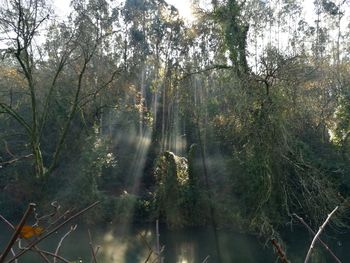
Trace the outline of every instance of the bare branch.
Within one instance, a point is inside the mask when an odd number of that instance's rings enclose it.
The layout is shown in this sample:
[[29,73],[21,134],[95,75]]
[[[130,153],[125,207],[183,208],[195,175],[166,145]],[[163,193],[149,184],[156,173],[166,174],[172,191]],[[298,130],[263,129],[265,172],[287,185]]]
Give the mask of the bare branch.
[[214,65],[207,68],[196,70],[198,71],[188,72],[180,79],[182,80],[187,78],[191,76],[192,75],[198,74],[214,70],[223,69],[233,69],[233,67],[228,65],[222,65],[216,64],[218,65]]
[[72,225],[68,232],[65,233],[62,237],[59,243],[58,244],[54,254],[55,256],[54,261],[52,262],[56,263],[57,261],[57,256],[62,245],[65,238],[69,236],[72,232],[76,230],[77,226],[78,225],[74,225],[73,227]]
[[91,234],[90,229],[88,229],[89,243],[91,251],[92,257],[91,262],[97,263],[96,255],[98,251],[99,247],[98,246],[96,251],[95,251],[93,246]]
[[153,252],[152,248],[150,251],[149,249],[149,253],[145,261],[144,262],[144,263],[148,263],[150,258],[153,253]]
[[[82,88],[83,82],[83,78],[86,72],[89,63],[93,56],[94,55],[99,43],[100,39],[97,39],[90,53],[84,54],[84,62],[81,70],[78,77],[78,82],[73,102],[61,135],[56,147],[55,152],[54,151],[52,162],[48,170],[48,173],[51,173],[55,168],[57,164],[58,160],[60,154],[70,126],[76,112],[78,108],[80,93]],[[84,51],[83,49],[83,53],[85,53]]]
[[69,50],[62,55],[58,65],[58,67],[55,73],[54,77],[52,81],[47,95],[45,101],[44,108],[41,119],[40,118],[39,131],[39,137],[41,137],[48,115],[50,102],[52,97],[53,92],[55,88],[57,81],[66,64],[69,57],[74,50],[75,48],[74,46],[73,48]]
[[16,157],[10,150],[6,141],[4,140],[5,147],[6,151],[11,157],[16,158]]
[[148,263],[151,257],[154,252],[152,248],[148,242],[143,234],[140,234],[141,239],[147,247],[149,251],[149,253],[145,261],[144,262],[144,263]]
[[209,255],[201,262],[204,263],[208,263],[209,261],[210,256]]
[[272,240],[271,238],[271,242],[274,247],[275,247],[276,251],[276,252],[282,263],[290,263],[287,258],[286,255],[286,254],[283,250],[281,246],[277,241],[277,240],[273,238]]
[[[36,252],[47,262],[50,263],[50,262],[41,250],[36,246],[34,246],[33,249]],[[10,226],[11,229],[16,230],[16,229],[6,218],[1,215],[0,214],[0,219],[2,219],[6,224]],[[17,256],[14,253],[13,249],[11,247],[11,251],[13,255],[13,256]],[[24,241],[28,242],[27,240]],[[16,261],[17,263],[17,258]]]
[[[341,263],[341,261],[339,259],[328,246],[319,236],[318,239],[323,246],[331,255],[335,260],[336,262]],[[309,231],[309,232],[315,236],[316,234],[311,228],[303,219],[303,218],[294,213],[292,215],[296,217]]]
[[[14,257],[15,255],[15,253],[13,248],[11,248],[11,252]],[[17,263],[19,261],[17,260],[14,262]]]
[[6,113],[10,115],[19,123],[24,127],[30,137],[32,134],[32,129],[28,123],[14,110],[10,107],[4,103],[0,102],[0,107],[4,109]]
[[[0,263],[3,263],[5,260],[13,245],[17,239],[26,221],[30,214],[33,210],[36,205],[34,203],[30,203],[27,208],[16,230],[13,234],[3,253],[0,257]],[[15,256],[14,259],[16,258]]]
[[[59,229],[74,219],[81,215],[87,211],[91,209],[100,203],[100,201],[97,201],[92,204],[73,215],[60,224],[55,227],[50,231],[36,240],[31,243],[27,248],[19,253],[14,257],[10,259],[7,263],[13,262],[14,261],[21,256],[27,252],[33,247],[43,240],[45,239],[54,233]],[[4,262],[2,261],[0,261],[0,263]]]
[[104,88],[108,87],[108,85],[112,83],[115,78],[115,76],[119,73],[121,73],[121,70],[119,69],[113,72],[109,80],[101,85],[101,86],[94,91],[84,96],[80,99],[80,105],[82,101],[87,100],[82,104],[83,106],[89,102],[88,98],[92,96],[93,97],[95,98],[99,92],[103,90]]
[[3,162],[0,163],[0,169],[12,164],[17,162],[23,159],[25,159],[29,158],[33,156],[33,154],[30,154],[16,158]]
[[327,217],[323,224],[321,225],[318,231],[314,237],[311,244],[305,259],[304,262],[305,263],[307,263],[308,262],[311,255],[312,250],[314,247],[315,243],[325,227],[333,214],[335,213],[338,208],[338,205]]
[[60,260],[63,262],[68,263],[70,263],[70,261],[59,255],[57,255],[54,253],[48,251],[40,250],[42,249],[37,249],[38,252],[44,254],[51,256]]
[[40,216],[36,213],[35,215],[36,223],[34,223],[40,225],[40,221],[46,220],[50,218],[52,218],[60,213],[59,212],[59,211],[61,207],[58,203],[57,201],[53,201],[52,203],[51,201],[51,206],[53,207],[54,211],[50,213],[39,217]]

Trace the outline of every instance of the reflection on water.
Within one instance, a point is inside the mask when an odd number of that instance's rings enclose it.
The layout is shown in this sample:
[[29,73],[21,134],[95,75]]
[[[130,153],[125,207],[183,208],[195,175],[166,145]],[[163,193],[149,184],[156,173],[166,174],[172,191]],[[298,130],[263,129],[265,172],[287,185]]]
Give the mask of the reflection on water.
[[[99,262],[106,263],[136,263],[145,262],[150,253],[150,247],[155,248],[155,235],[152,227],[135,227],[129,230],[122,227],[110,227],[109,229],[95,228],[90,228],[92,235],[94,245],[100,246],[98,258]],[[213,231],[209,228],[202,228],[188,229],[172,231],[165,228],[161,228],[160,233],[160,240],[161,244],[164,248],[163,254],[164,262],[169,263],[192,263],[201,262],[208,257],[208,262],[217,262],[217,257],[215,248]],[[222,253],[221,257],[223,262],[274,262],[274,257],[269,249],[264,249],[262,245],[253,237],[227,231],[219,231],[219,240]],[[78,229],[72,233],[64,242],[60,254],[64,257],[75,262],[90,262],[91,258],[87,228],[79,225]],[[64,232],[64,231],[57,233],[39,247],[51,251],[55,251],[57,245]],[[31,252],[21,261],[28,263],[41,262],[37,255]],[[0,237],[0,249],[4,248],[6,240],[2,234]],[[154,253],[150,258],[151,263],[155,258]],[[0,233],[4,232],[0,226]]]
[[[201,228],[173,231],[163,228],[161,231],[161,242],[164,247],[164,251],[163,255],[165,262],[174,263],[189,263],[202,262],[205,258],[209,257],[208,262],[217,262],[217,257],[215,248],[213,231],[207,228]],[[127,233],[116,230],[109,230],[102,234],[99,232],[95,233],[95,242],[102,246],[100,257],[101,262],[134,263],[144,262],[148,256],[150,251],[148,246],[155,247],[155,235],[151,228],[142,228],[140,229],[132,229]],[[221,257],[224,262],[273,262],[274,258],[270,250],[264,248],[256,239],[250,236],[224,231],[219,231],[219,240],[222,253]]]
[[190,260],[195,258],[195,254],[196,246],[194,242],[184,242],[180,244],[179,245],[179,250],[178,257],[176,261],[176,262],[183,263],[188,263],[192,262]]
[[[93,244],[101,246],[98,257],[98,262],[103,263],[142,263],[149,257],[150,251],[149,247],[155,248],[155,235],[152,227],[137,227],[127,230],[124,227],[119,226],[106,229],[96,227],[90,228],[93,238]],[[164,248],[163,256],[166,263],[199,263],[208,258],[207,262],[218,262],[218,258],[215,247],[213,231],[209,228],[195,228],[172,231],[162,227],[160,231],[161,236],[160,241]],[[229,231],[219,230],[218,236],[222,262],[227,263],[250,263],[276,262],[276,257],[270,247],[265,247],[254,237]],[[60,254],[72,262],[91,262],[91,255],[87,228],[79,225],[78,229],[69,236],[64,242]],[[287,244],[287,253],[291,262],[301,262],[306,253],[311,237],[303,230],[288,234],[285,240]],[[350,252],[343,247],[350,245],[349,237],[335,239],[329,238],[328,243],[340,258],[348,258]],[[64,232],[56,234],[48,239],[45,243],[40,245],[41,248],[51,251],[55,251],[57,245]],[[314,254],[314,262],[332,262],[326,252],[321,249],[315,249]],[[10,234],[7,228],[0,226],[0,249],[3,249],[7,240],[5,236]],[[29,254],[19,262],[32,263],[43,262],[35,253],[30,254]],[[155,255],[151,255],[149,263],[153,261]],[[70,229],[68,225],[66,229]]]

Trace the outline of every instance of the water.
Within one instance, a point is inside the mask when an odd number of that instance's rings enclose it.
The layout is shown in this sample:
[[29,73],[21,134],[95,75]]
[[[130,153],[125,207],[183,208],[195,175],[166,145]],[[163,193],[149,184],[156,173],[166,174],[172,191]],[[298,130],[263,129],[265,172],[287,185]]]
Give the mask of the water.
[[[119,226],[111,226],[104,228],[95,227],[91,229],[93,242],[95,246],[99,245],[98,261],[105,263],[136,263],[145,262],[150,252],[148,246],[155,247],[155,234],[152,226],[144,227],[135,227],[127,230],[123,227]],[[208,262],[218,262],[213,232],[210,228],[196,228],[177,230],[170,230],[164,227],[160,227],[160,242],[164,249],[162,255],[166,263],[188,263],[201,262],[208,257]],[[220,245],[221,257],[223,262],[274,262],[274,257],[269,248],[264,248],[255,237],[232,232],[220,230],[218,234]],[[91,262],[91,253],[87,228],[83,226],[78,226],[77,230],[73,232],[64,240],[60,255],[71,261],[78,262]],[[67,228],[63,231],[55,234],[44,242],[39,247],[49,251],[54,252],[57,245]],[[30,263],[39,262],[41,259],[33,252],[28,252],[28,255],[18,262]],[[0,247],[3,248],[7,240],[3,237],[8,236],[7,231],[2,228],[1,231]],[[22,246],[26,245],[22,242]]]
[[[150,252],[148,246],[155,248],[156,242],[153,226],[139,227],[110,226],[106,227],[90,227],[94,246],[100,246],[98,257],[98,263],[138,263],[145,262]],[[165,263],[200,263],[207,257],[209,262],[218,262],[218,258],[213,231],[209,228],[193,228],[178,230],[170,230],[161,226],[160,233],[160,242],[164,249],[162,253]],[[256,237],[227,230],[218,230],[219,247],[221,254],[221,262],[228,263],[257,263],[276,262],[276,257],[270,245],[266,246]],[[92,262],[87,227],[79,225],[77,229],[64,240],[60,254],[71,262]],[[293,262],[302,262],[312,238],[302,228],[300,230],[288,233],[287,246],[289,259]],[[350,256],[348,248],[350,244],[350,238],[346,235],[336,239],[326,236],[325,239],[333,250],[344,263]],[[48,251],[54,252],[62,236],[69,229],[69,225],[65,230],[55,234],[38,246]],[[315,249],[313,262],[334,262],[323,249]],[[32,263],[44,262],[34,253],[29,251],[26,256],[20,259],[19,262]],[[0,249],[4,248],[9,233],[8,229],[0,226]]]

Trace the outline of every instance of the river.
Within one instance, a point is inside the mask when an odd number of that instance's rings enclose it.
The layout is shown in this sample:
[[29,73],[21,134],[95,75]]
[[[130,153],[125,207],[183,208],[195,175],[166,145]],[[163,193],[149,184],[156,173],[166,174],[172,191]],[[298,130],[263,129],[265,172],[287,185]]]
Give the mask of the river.
[[[165,263],[202,263],[206,258],[208,262],[219,262],[218,248],[220,252],[221,263],[255,263],[276,262],[276,257],[270,244],[265,246],[263,241],[254,236],[227,230],[218,230],[217,235],[220,246],[216,246],[214,231],[210,228],[190,228],[178,230],[170,230],[165,227],[160,227],[160,244],[164,246],[162,254]],[[100,247],[97,258],[99,263],[138,263],[145,262],[150,252],[148,246],[156,247],[154,226],[124,227],[111,225],[106,227],[90,227],[93,244]],[[73,232],[63,241],[60,254],[71,262],[91,262],[91,252],[89,244],[88,227],[79,224],[77,229]],[[306,253],[312,237],[301,228],[288,233],[286,240],[288,245],[287,250],[292,262],[301,262]],[[329,236],[325,237],[330,246],[345,263],[350,257],[350,244],[350,240],[346,234],[335,239]],[[40,245],[41,248],[54,252],[61,238],[69,228],[68,225],[65,230],[55,234]],[[335,261],[322,249],[316,249],[313,262],[326,263]],[[30,263],[43,262],[36,253],[28,252],[26,256],[20,259],[19,262]],[[8,230],[1,226],[0,246],[2,250],[7,240],[4,238],[9,235]]]

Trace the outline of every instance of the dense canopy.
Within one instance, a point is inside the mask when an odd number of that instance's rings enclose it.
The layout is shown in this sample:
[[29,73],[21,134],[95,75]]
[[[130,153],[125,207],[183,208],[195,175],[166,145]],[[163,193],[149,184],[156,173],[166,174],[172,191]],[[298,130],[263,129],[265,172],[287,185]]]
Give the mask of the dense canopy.
[[299,0],[219,0],[204,4],[200,1],[192,1],[194,18],[189,22],[180,15],[177,9],[163,0],[72,0],[68,18],[57,17],[52,6],[46,0],[10,0],[1,2],[0,18],[0,213],[10,218],[16,218],[28,203],[34,201],[45,207],[55,200],[64,205],[86,205],[96,200],[103,200],[97,212],[85,219],[90,222],[124,221],[149,222],[158,219],[172,227],[208,225],[227,226],[260,234],[267,238],[274,236],[291,220],[294,213],[304,217],[311,226],[319,226],[330,211],[339,206],[331,225],[346,228],[350,222],[347,214],[350,185],[350,47],[349,0],[317,0],[310,6]]

